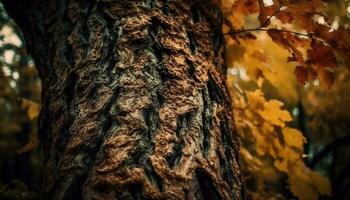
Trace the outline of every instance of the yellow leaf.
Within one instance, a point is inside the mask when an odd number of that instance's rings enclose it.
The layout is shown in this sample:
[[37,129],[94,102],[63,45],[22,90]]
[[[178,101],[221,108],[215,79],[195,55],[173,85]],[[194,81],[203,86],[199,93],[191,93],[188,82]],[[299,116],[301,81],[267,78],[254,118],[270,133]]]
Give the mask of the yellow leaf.
[[259,110],[263,109],[264,105],[265,99],[261,90],[256,90],[252,92],[246,92],[249,106],[251,106],[252,110],[256,111]]
[[26,109],[27,110],[27,114],[29,118],[30,119],[32,120],[33,119],[37,117],[38,117],[40,110],[40,105],[37,103],[33,101],[26,99],[23,98],[22,101],[22,108]]
[[284,127],[285,123],[285,122],[289,122],[293,120],[292,119],[288,111],[282,110],[281,107],[283,104],[282,102],[275,100],[271,100],[267,102],[265,102],[264,106],[264,110],[259,112],[262,118],[274,125]]
[[328,179],[320,175],[318,172],[312,171],[310,175],[311,179],[310,178],[311,184],[313,184],[321,195],[330,195],[331,193],[331,188],[330,183]]
[[288,161],[285,159],[281,160],[275,160],[274,165],[278,170],[288,173]]
[[293,176],[289,176],[289,181],[291,189],[291,192],[301,200],[317,200],[318,198],[318,194],[315,192],[313,190],[308,183],[307,179],[308,177],[296,175],[291,175]]
[[284,158],[289,158],[287,159],[293,162],[297,162],[295,161],[300,160],[301,156],[300,152],[298,152],[291,148],[282,148],[278,150],[279,157]]
[[[290,52],[280,46],[274,42],[272,40],[266,33],[255,33],[258,39],[252,40],[240,40],[240,45],[244,46],[245,50],[243,61],[236,66],[243,66],[246,70],[248,75],[250,79],[258,78],[262,77],[273,85],[277,90],[276,90],[283,98],[284,96],[284,101],[287,101],[291,103],[297,101],[298,97],[295,77],[290,75],[294,73],[293,72],[297,63],[295,62],[286,62],[287,58],[290,56]],[[269,53],[273,48],[274,54]],[[258,51],[261,56],[256,56]],[[230,58],[230,55],[226,56]]]
[[293,166],[293,170],[289,173],[289,180],[291,188],[292,193],[296,196],[301,200],[315,200],[319,199],[319,194],[324,195],[330,195],[331,191],[331,187],[329,181],[318,173],[312,170],[305,166],[305,164],[300,160],[301,161],[294,162],[292,168]]
[[300,131],[296,130],[298,129],[290,128],[287,127],[282,129],[282,133],[285,141],[288,145],[296,147],[299,149],[302,149],[304,143],[306,143],[306,139],[305,138]]

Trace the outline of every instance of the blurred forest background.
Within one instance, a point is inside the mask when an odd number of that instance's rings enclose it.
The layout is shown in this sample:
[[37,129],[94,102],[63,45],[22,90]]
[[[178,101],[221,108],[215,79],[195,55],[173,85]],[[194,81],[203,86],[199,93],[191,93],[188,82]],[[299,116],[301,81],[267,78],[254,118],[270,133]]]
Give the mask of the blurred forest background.
[[[286,50],[276,44],[263,32],[257,32],[255,40],[242,41],[239,45],[231,38],[227,38],[228,86],[233,97],[235,119],[241,138],[241,144],[242,166],[245,173],[246,186],[251,199],[292,199],[296,197],[300,199],[313,199],[318,198],[317,193],[326,194],[330,183],[333,200],[350,199],[350,75],[347,69],[341,68],[335,70],[335,80],[333,86],[329,89],[325,89],[318,79],[309,82],[303,86],[298,83],[294,74],[295,64],[285,62],[287,55]],[[40,186],[40,173],[42,165],[42,155],[40,143],[37,133],[37,120],[40,108],[40,80],[31,57],[26,52],[20,30],[8,16],[0,4],[0,150],[0,199],[35,199],[37,190]],[[330,26],[342,24],[348,26],[350,21],[350,2],[345,0],[332,1],[328,6],[328,13],[336,23]],[[258,26],[253,16],[245,18],[246,28]],[[287,157],[287,161],[280,158]],[[278,149],[272,152],[271,148]]]

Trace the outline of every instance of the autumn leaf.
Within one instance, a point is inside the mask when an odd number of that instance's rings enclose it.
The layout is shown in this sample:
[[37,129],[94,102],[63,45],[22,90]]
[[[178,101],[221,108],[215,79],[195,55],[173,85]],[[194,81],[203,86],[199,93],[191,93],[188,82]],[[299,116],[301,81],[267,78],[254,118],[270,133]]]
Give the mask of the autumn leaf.
[[37,117],[38,117],[40,110],[40,105],[37,103],[27,99],[22,98],[22,108],[27,110],[27,114],[29,118],[30,119],[32,120],[33,119]]
[[274,165],[278,170],[288,173],[288,161],[285,159],[276,159],[274,163]]
[[322,86],[325,88],[330,89],[332,86],[334,82],[335,78],[333,73],[332,72],[325,69],[322,69],[318,70],[318,77]]
[[252,55],[253,56],[258,60],[260,60],[262,62],[267,62],[267,56],[261,51],[255,50]]
[[310,175],[310,182],[315,184],[312,184],[317,188],[318,192],[322,195],[330,195],[331,193],[331,186],[329,180],[323,176],[321,176],[318,172],[312,171]]
[[260,110],[264,109],[264,104],[265,100],[263,96],[263,93],[259,90],[254,90],[256,91],[246,93],[247,95],[248,102],[251,107],[257,111]]
[[[235,100],[234,109],[235,119],[238,120],[236,124],[243,142],[241,149],[241,154],[243,161],[244,169],[249,171],[253,175],[257,182],[258,187],[263,190],[265,182],[279,179],[268,177],[276,177],[276,173],[283,173],[287,174],[291,192],[297,197],[302,200],[314,200],[318,199],[320,195],[330,195],[330,189],[329,181],[324,177],[306,167],[302,160],[303,146],[306,142],[306,140],[302,133],[296,129],[287,126],[286,122],[291,121],[291,116],[287,111],[282,109],[283,103],[276,100],[266,100],[262,90],[247,91],[245,92],[239,89],[235,93],[229,85],[231,94]],[[271,166],[265,162],[268,155],[273,161],[273,165]],[[245,146],[253,141],[255,148],[251,149]],[[233,80],[229,75],[228,84],[234,84]],[[247,98],[243,98],[243,92]],[[271,167],[276,168],[274,172]],[[265,172],[270,174],[266,176]]]
[[302,149],[303,145],[306,143],[306,139],[305,138],[300,131],[297,130],[297,129],[285,127],[285,128],[282,129],[283,137],[284,137],[284,141],[290,146],[295,147],[299,149]]
[[301,200],[315,200],[319,199],[319,195],[330,195],[331,193],[331,187],[329,182],[328,179],[327,179],[316,172],[311,170],[305,166],[305,164],[300,161],[294,163],[294,168],[292,172],[295,176],[289,176],[289,181],[291,186],[291,190],[295,196],[296,196]]
[[271,100],[269,101],[264,103],[264,110],[259,112],[262,118],[274,125],[281,126],[282,128],[285,124],[285,122],[289,122],[293,120],[292,119],[289,113],[289,112],[286,111],[281,109],[281,108],[283,105],[283,103],[279,101],[275,100]]
[[337,63],[335,55],[331,47],[320,43],[318,42],[313,41],[311,44],[311,48],[313,48],[307,51],[308,57],[311,63],[317,65],[321,67],[329,67],[333,68],[337,67]]
[[292,22],[294,18],[292,17],[294,16],[289,13],[284,11],[281,11],[276,14],[276,18],[280,20],[283,24],[289,23],[293,23]]
[[[277,100],[270,100],[266,99],[263,91],[264,83],[272,84],[282,96],[288,96],[287,101],[295,89],[296,80],[301,86],[318,79],[321,86],[329,89],[334,83],[334,70],[339,64],[339,60],[343,61],[345,66],[350,66],[350,61],[348,53],[350,49],[350,32],[340,25],[337,29],[331,30],[333,26],[324,9],[327,3],[321,0],[299,1],[274,0],[269,3],[262,0],[258,0],[258,11],[255,5],[249,10],[244,0],[231,1],[223,0],[223,4],[233,2],[232,16],[226,11],[225,15],[233,24],[236,19],[240,27],[230,26],[232,30],[225,30],[229,50],[227,54],[228,66],[233,67],[240,66],[237,70],[244,69],[248,76],[245,80],[254,81],[259,89],[255,89],[247,91],[229,88],[234,101],[234,113],[237,127],[242,143],[242,157],[244,168],[256,183],[258,190],[263,191],[265,183],[269,181],[267,177],[262,176],[264,170],[271,171],[275,174],[287,174],[290,190],[298,199],[305,200],[318,199],[322,195],[330,195],[329,181],[324,177],[308,168],[303,161],[303,146],[307,142],[302,133],[288,125],[292,118],[288,111],[283,109],[283,103]],[[256,29],[248,24],[255,18]],[[254,34],[254,38],[245,37],[250,34]],[[234,53],[233,49],[245,49]],[[243,79],[239,74],[235,80]],[[244,31],[247,26],[251,31]],[[296,78],[289,78],[294,74]],[[295,91],[294,96],[298,96]]]
[[259,11],[259,7],[257,1],[253,0],[240,0],[232,1],[228,0],[221,3],[221,5],[224,15],[226,15],[225,20],[225,24],[230,27],[233,28],[238,29],[243,28],[244,25],[246,20],[244,19],[247,15],[255,13]]
[[308,70],[303,67],[300,66],[296,66],[295,71],[296,72],[294,72],[298,82],[299,83],[302,85],[303,85],[307,82],[305,81],[308,81]]
[[318,199],[318,195],[317,193],[313,191],[312,187],[309,186],[308,181],[308,176],[304,175],[302,171],[299,173],[289,177],[289,181],[291,189],[291,191],[294,195],[298,197],[299,200],[316,200]]
[[[282,47],[288,49],[292,54],[295,62],[296,61],[300,63],[298,64],[303,64],[304,62],[304,60],[302,54],[296,47],[297,44],[293,44],[292,42],[296,43],[297,39],[291,40],[291,38],[295,38],[292,33],[280,31],[276,29],[272,29],[267,32],[270,37],[271,37],[273,41],[280,45]],[[289,38],[288,40],[286,39]]]

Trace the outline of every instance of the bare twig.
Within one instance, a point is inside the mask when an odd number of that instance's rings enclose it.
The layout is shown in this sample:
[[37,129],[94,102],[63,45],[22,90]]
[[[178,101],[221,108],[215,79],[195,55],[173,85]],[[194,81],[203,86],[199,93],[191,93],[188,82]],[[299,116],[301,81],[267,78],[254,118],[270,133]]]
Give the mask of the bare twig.
[[259,27],[258,28],[246,29],[240,30],[234,31],[236,30],[231,30],[228,32],[224,34],[226,35],[230,35],[239,34],[247,32],[263,31],[265,32],[272,31],[288,33],[295,35],[296,35],[308,38],[312,40],[320,42],[324,44],[326,44],[332,46],[331,44],[326,41],[322,40],[323,39],[316,38],[311,35],[302,33],[289,30],[273,28],[269,28]]

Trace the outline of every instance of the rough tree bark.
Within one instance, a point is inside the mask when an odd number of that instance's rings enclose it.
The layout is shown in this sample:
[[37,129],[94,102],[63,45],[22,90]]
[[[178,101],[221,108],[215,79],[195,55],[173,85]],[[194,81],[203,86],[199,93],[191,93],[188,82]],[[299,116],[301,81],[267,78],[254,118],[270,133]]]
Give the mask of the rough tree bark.
[[45,167],[42,186],[44,199],[186,199],[240,199],[244,198],[238,161],[238,142],[232,119],[230,100],[225,84],[225,71],[223,37],[221,33],[221,16],[218,8],[206,0],[102,0],[98,1],[68,0],[3,0],[5,8],[22,29],[29,51],[33,56],[41,77],[43,86],[41,111],[39,127],[45,154]]

